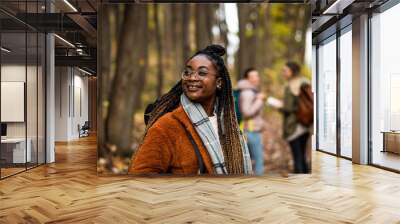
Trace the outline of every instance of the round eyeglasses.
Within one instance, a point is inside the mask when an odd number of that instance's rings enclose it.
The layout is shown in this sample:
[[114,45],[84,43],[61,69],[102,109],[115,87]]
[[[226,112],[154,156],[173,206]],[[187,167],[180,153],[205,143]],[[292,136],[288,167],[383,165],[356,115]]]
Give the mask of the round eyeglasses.
[[197,76],[196,78],[200,80],[204,80],[208,75],[209,73],[207,71],[203,71],[201,70],[197,71],[189,69],[184,69],[186,70],[183,70],[181,74],[181,78],[184,80],[189,80],[192,75],[196,74]]

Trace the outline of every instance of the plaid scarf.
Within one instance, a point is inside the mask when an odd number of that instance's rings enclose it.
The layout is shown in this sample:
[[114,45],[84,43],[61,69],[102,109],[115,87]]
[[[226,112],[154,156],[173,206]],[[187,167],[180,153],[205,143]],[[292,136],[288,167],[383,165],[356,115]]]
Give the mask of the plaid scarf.
[[[221,145],[217,134],[214,130],[207,114],[202,106],[198,103],[194,103],[189,100],[183,93],[180,100],[184,110],[193,124],[196,130],[203,142],[210,156],[216,174],[228,174],[224,162],[224,157]],[[252,170],[251,161],[249,151],[243,139],[243,137],[240,133],[240,142],[242,147],[244,164],[244,170],[245,174],[251,174]],[[216,109],[217,102],[213,110],[217,110]],[[223,118],[223,112],[220,117]]]

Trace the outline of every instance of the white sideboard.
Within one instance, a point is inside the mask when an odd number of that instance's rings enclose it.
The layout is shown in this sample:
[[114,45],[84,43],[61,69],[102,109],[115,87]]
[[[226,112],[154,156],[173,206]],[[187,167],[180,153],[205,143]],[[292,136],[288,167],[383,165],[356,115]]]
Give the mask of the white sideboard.
[[[32,143],[31,139],[27,137],[27,141],[25,143],[25,138],[8,138],[4,139],[1,139],[2,149],[3,152],[3,147],[7,147],[8,150],[10,146],[12,149],[12,163],[20,163],[31,162],[32,152],[31,154]],[[27,143],[26,152],[25,149],[25,144]]]

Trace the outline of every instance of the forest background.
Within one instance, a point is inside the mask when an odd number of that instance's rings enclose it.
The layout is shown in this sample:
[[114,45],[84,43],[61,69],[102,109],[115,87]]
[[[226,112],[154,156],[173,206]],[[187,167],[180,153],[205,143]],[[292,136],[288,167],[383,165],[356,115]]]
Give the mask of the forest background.
[[[305,4],[257,3],[218,3],[198,4],[183,4],[113,4],[103,5],[99,13],[100,39],[101,46],[100,55],[100,71],[99,108],[98,157],[98,173],[126,173],[133,153],[141,139],[144,131],[143,111],[147,105],[166,92],[179,80],[185,61],[198,50],[212,43],[224,45],[227,50],[226,60],[234,87],[247,67],[255,67],[260,73],[262,80],[262,91],[268,95],[282,99],[285,82],[281,74],[282,67],[288,61],[296,61],[302,65],[302,74],[310,78],[311,51],[310,8]],[[264,135],[266,170],[270,172],[285,170],[289,173],[293,167],[289,149],[281,137],[281,131],[282,119],[277,112],[266,107],[265,112],[265,119],[268,125]]]

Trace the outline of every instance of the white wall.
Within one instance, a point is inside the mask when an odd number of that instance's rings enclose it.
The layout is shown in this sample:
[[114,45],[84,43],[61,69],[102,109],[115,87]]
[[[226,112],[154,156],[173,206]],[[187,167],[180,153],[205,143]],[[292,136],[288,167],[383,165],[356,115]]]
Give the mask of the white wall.
[[[15,65],[2,65],[1,68],[1,81],[18,81],[25,82],[26,67],[23,65],[13,64]],[[10,122],[12,123],[7,123],[7,137],[13,138],[14,137],[18,138],[23,137],[25,137],[25,122]],[[1,108],[1,110],[5,110],[8,108]]]
[[75,68],[69,67],[56,67],[56,80],[55,87],[56,85],[55,97],[55,141],[67,141],[79,138],[78,128],[78,124],[83,125],[88,119],[88,77]]
[[[1,68],[1,81],[4,82],[25,82],[26,69],[25,65],[12,64],[14,65],[8,64],[10,65],[2,65]],[[7,133],[8,137],[25,137],[25,123],[23,122],[7,122]],[[32,69],[32,67],[28,67],[28,71]],[[1,108],[1,110],[7,110],[7,108]]]
[[68,140],[68,119],[69,115],[68,108],[68,99],[69,101],[68,90],[70,81],[69,73],[69,69],[66,67],[56,67],[55,70],[55,141],[64,141]]
[[74,91],[73,92],[74,96],[72,96],[74,100],[73,104],[74,106],[71,111],[72,111],[72,127],[73,127],[71,131],[72,136],[78,137],[79,133],[77,128],[78,124],[83,125],[85,121],[88,121],[88,77],[86,76],[80,76],[84,73],[80,73],[76,74],[77,69],[73,71],[75,72],[73,85],[74,87]]

